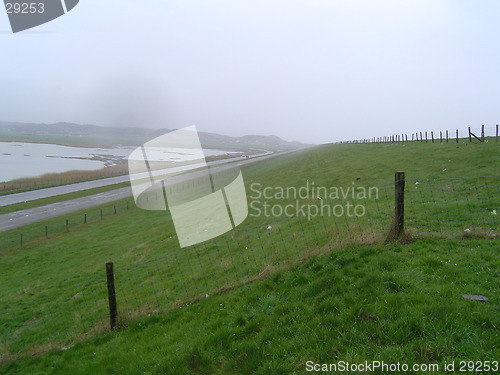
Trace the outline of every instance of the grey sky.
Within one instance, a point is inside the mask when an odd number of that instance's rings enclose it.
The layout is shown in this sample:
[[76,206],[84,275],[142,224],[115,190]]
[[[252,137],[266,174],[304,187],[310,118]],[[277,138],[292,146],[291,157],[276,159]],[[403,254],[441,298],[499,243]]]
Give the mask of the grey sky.
[[499,122],[500,94],[500,1],[459,1],[419,0],[415,1],[253,0],[105,0],[81,0],[79,5],[66,15],[30,31],[12,35],[5,11],[0,12],[0,120],[50,123],[61,121],[94,124],[178,128],[195,124],[200,130],[233,135],[256,134],[276,134],[285,139],[316,143],[423,130],[440,130],[493,125]]

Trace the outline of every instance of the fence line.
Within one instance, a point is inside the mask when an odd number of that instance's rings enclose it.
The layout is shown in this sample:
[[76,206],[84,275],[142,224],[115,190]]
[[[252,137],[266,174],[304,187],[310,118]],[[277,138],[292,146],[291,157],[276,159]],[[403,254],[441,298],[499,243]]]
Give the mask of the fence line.
[[110,217],[136,208],[133,198],[103,205],[98,208],[91,208],[69,214],[53,219],[49,219],[49,225],[45,221],[29,224],[21,229],[14,228],[3,232],[0,238],[0,247],[3,251],[23,248],[43,240],[54,239],[66,232],[96,223]]
[[337,142],[339,144],[352,144],[375,143],[388,143],[411,142],[440,143],[447,143],[452,142],[459,143],[459,139],[467,139],[469,143],[477,141],[480,142],[499,141],[499,125],[497,124],[492,127],[487,127],[483,125],[479,128],[474,128],[468,127],[467,131],[460,131],[457,129],[453,132],[449,132],[448,130],[436,132],[432,131],[420,131],[413,133],[409,136],[408,134],[396,134],[385,136]]
[[[336,216],[317,216],[311,219],[300,215],[278,218],[250,227],[241,226],[215,239],[183,249],[173,246],[163,255],[130,264],[115,260],[112,273],[109,266],[88,274],[83,282],[70,282],[56,292],[35,297],[17,298],[9,303],[0,303],[0,351],[7,358],[42,352],[46,350],[67,348],[77,342],[110,329],[123,327],[136,318],[178,308],[220,292],[263,278],[277,270],[286,269],[309,258],[349,246],[382,243],[390,236],[394,218],[398,216],[395,187],[404,183],[404,223],[400,223],[401,234],[414,237],[438,237],[499,236],[498,205],[500,201],[500,176],[488,176],[469,178],[413,179],[400,175],[394,181],[379,185],[378,199],[366,203],[366,215],[360,217]],[[84,225],[82,215],[78,227],[71,226],[74,219],[69,219],[69,231],[96,224],[101,220],[97,210],[87,212],[89,221]],[[106,206],[104,210],[108,217],[126,211],[124,202]],[[33,239],[25,235],[23,239],[31,241],[52,241],[44,237],[45,231],[41,230],[40,238]],[[195,184],[189,181],[184,188],[194,188]],[[28,250],[19,248],[11,251],[23,252]],[[131,208],[130,215],[138,211]]]

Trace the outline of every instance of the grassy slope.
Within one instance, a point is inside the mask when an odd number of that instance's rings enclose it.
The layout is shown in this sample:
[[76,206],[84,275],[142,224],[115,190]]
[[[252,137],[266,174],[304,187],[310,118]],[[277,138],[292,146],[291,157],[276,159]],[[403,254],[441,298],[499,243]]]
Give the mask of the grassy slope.
[[[266,279],[167,313],[137,320],[125,331],[105,334],[64,351],[1,366],[0,373],[59,374],[250,374],[255,373],[284,374],[305,373],[305,362],[332,363],[340,360],[358,363],[368,360],[377,360],[389,363],[442,363],[453,360],[499,360],[498,330],[500,326],[499,303],[494,297],[500,295],[500,287],[495,277],[499,264],[495,244],[487,240],[444,241],[424,240],[405,246],[399,245],[350,248],[314,259],[287,272],[279,272]],[[464,293],[482,294],[494,298],[488,304],[461,299]]]
[[[36,242],[22,250],[9,250],[2,253],[0,281],[4,288],[0,302],[2,310],[16,304],[22,304],[27,298],[36,299],[50,296],[67,286],[89,283],[101,277],[104,262],[112,260],[122,268],[153,259],[165,254],[165,248],[174,251],[178,248],[172,224],[163,213],[131,209],[66,233],[46,241]],[[498,155],[498,144],[462,145],[400,144],[396,145],[350,145],[324,146],[246,168],[244,173],[247,186],[253,182],[277,186],[302,186],[307,179],[314,181],[319,185],[347,185],[357,178],[367,184],[390,184],[394,170],[404,169],[408,176],[419,178],[456,177],[470,175],[470,169],[474,168],[474,175],[495,174]],[[124,286],[122,290],[135,289],[132,293],[143,293],[146,300],[162,287],[166,288],[170,283],[197,290],[197,284],[187,284],[181,268],[179,273],[173,273],[169,268],[157,270],[158,263],[151,263],[151,267],[142,267],[151,274],[134,279]],[[491,241],[466,242],[477,247],[476,253],[484,251],[487,262],[470,257],[462,250],[455,255],[465,266],[460,272],[469,276],[463,286],[471,288],[462,293],[473,293],[472,278],[478,272],[487,280],[491,280],[490,270],[495,254]],[[327,251],[331,251],[330,240],[323,232],[313,232],[315,236],[305,239],[292,237],[302,229],[287,222],[279,228],[281,236],[276,237],[288,248],[294,246],[298,251],[326,247]],[[434,260],[429,254],[429,265],[433,264],[436,272],[428,276],[436,282],[429,287],[430,294],[442,285],[455,284],[457,275],[446,279],[446,283],[439,279],[442,273],[438,265],[449,260],[444,254],[455,254],[448,248],[462,244],[440,242],[435,244],[435,251],[442,254]],[[106,301],[104,291],[91,292],[79,306],[84,316],[95,312],[105,317]],[[215,291],[221,282],[219,270],[209,267],[213,261],[213,249],[207,246],[204,259],[196,259],[196,272],[208,272]],[[384,285],[409,285],[405,289],[411,302],[419,285],[413,274],[403,267],[400,271],[402,279],[378,281]],[[29,307],[12,328],[21,327],[35,316],[43,316],[54,313],[53,307],[48,303],[34,307]],[[180,366],[191,366],[190,361],[205,354],[189,353],[192,342],[188,340],[181,344],[184,348],[178,360]],[[62,218],[21,228],[28,238],[31,232],[41,232],[45,224],[62,226]],[[282,253],[283,249],[276,245],[273,237],[269,237],[258,260],[267,261],[271,258],[263,252],[268,248]],[[61,337],[54,333],[55,325],[50,323],[41,331],[51,343],[61,342]],[[2,249],[9,249],[10,237],[17,241],[19,230],[1,233]],[[236,268],[229,271],[221,269],[225,276],[223,280],[231,285],[241,276]],[[375,257],[373,262],[369,262],[370,273],[364,276],[362,271],[357,276],[366,277],[375,282],[379,276],[376,267],[377,261]],[[307,348],[314,347],[325,351],[324,356],[329,352],[328,345],[322,345],[323,336],[315,340],[305,341]],[[73,299],[80,291],[71,288],[51,300]],[[246,228],[261,224],[267,219],[249,217],[241,227]],[[397,307],[393,319],[405,320],[409,311]],[[20,350],[32,339],[29,334],[15,343]],[[224,364],[216,358],[209,355],[210,366],[224,368]],[[408,252],[408,257],[419,250],[418,243],[411,248],[403,248],[397,251]],[[137,289],[136,284],[143,285],[158,279],[155,288]],[[475,292],[487,294],[499,286],[488,282],[488,287]],[[71,305],[62,310],[62,317],[74,314],[75,305]],[[240,247],[232,248],[230,244],[226,249],[231,257],[241,252]],[[256,361],[263,366],[271,365],[272,360],[262,361],[262,352]],[[349,331],[351,316],[344,319],[343,331]],[[1,335],[5,337],[13,333],[8,326],[3,326]],[[160,361],[164,353],[160,349],[150,355]],[[477,272],[467,271],[472,258],[477,266]],[[45,358],[34,359],[34,366],[45,366]],[[73,328],[74,321],[62,319],[68,331]],[[304,321],[314,319],[307,308],[303,316]],[[237,358],[228,353],[227,362],[236,365]],[[375,290],[368,294],[380,300],[380,290]],[[353,299],[353,295],[347,287],[344,298]],[[437,299],[433,299],[436,311],[443,305]],[[375,248],[366,252],[374,251],[384,257],[382,248]],[[456,337],[447,335],[443,339],[455,343]],[[19,366],[31,366],[32,362],[20,361]],[[277,362],[284,363],[281,355],[276,351]],[[4,368],[14,372],[17,363]],[[281,338],[286,346],[286,341],[294,342],[285,335]],[[254,240],[243,234],[241,238],[250,242]],[[354,340],[350,350],[354,350],[359,343]],[[115,334],[96,339],[106,341]],[[461,340],[467,340],[461,330],[459,334]],[[94,344],[83,344],[86,351]],[[48,358],[58,358],[59,354],[51,354]],[[93,364],[81,364],[88,370]],[[255,286],[257,295],[262,286]],[[251,309],[252,302],[242,309]],[[490,304],[498,310],[498,303]],[[83,213],[74,213],[75,219]],[[188,262],[190,258],[186,257],[180,260]],[[171,319],[167,313],[162,319]],[[457,324],[467,323],[459,319]],[[492,346],[487,344],[486,349],[491,350]],[[290,348],[290,355],[294,355],[294,350]],[[267,332],[265,327],[258,332]],[[118,337],[127,333],[116,333]],[[361,261],[357,267],[364,267]],[[344,285],[352,285],[351,280]],[[308,301],[307,307],[314,302]],[[387,200],[392,203],[392,196]],[[290,296],[290,301],[297,297]],[[246,345],[243,339],[242,348]],[[118,352],[112,355],[121,356]],[[408,271],[408,277],[403,274]]]

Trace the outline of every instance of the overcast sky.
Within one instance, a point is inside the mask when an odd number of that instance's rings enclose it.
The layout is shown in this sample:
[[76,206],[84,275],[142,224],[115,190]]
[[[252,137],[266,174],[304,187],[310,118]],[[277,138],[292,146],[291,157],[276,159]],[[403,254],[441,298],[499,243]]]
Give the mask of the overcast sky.
[[424,130],[440,130],[494,125],[500,121],[500,1],[420,0],[411,1],[259,0],[82,0],[71,12],[51,22],[25,32],[12,35],[6,13],[0,10],[0,121],[42,122],[49,123],[61,121],[90,124],[177,128],[195,124],[200,130],[232,135],[257,134],[275,134],[285,139],[316,143]]

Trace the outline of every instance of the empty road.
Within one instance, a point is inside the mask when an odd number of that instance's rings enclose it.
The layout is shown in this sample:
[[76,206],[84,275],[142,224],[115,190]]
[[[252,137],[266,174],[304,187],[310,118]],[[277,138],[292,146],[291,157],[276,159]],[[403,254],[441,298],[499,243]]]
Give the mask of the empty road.
[[[129,186],[93,195],[54,203],[47,205],[1,215],[0,216],[0,232],[43,220],[107,203],[132,196],[132,191]],[[12,200],[16,203],[58,195],[78,191],[129,181],[128,175],[80,183],[16,194],[11,195],[17,197]],[[231,162],[221,160],[209,163],[211,171],[218,171],[231,168],[244,166],[252,163],[259,162],[285,154],[286,153],[278,153],[276,154],[267,154],[238,161],[231,160]],[[192,171],[177,175],[169,179],[172,183],[188,181],[199,176],[201,171]],[[20,194],[26,199],[18,201]],[[3,204],[3,200],[10,196],[4,196],[0,198]]]

